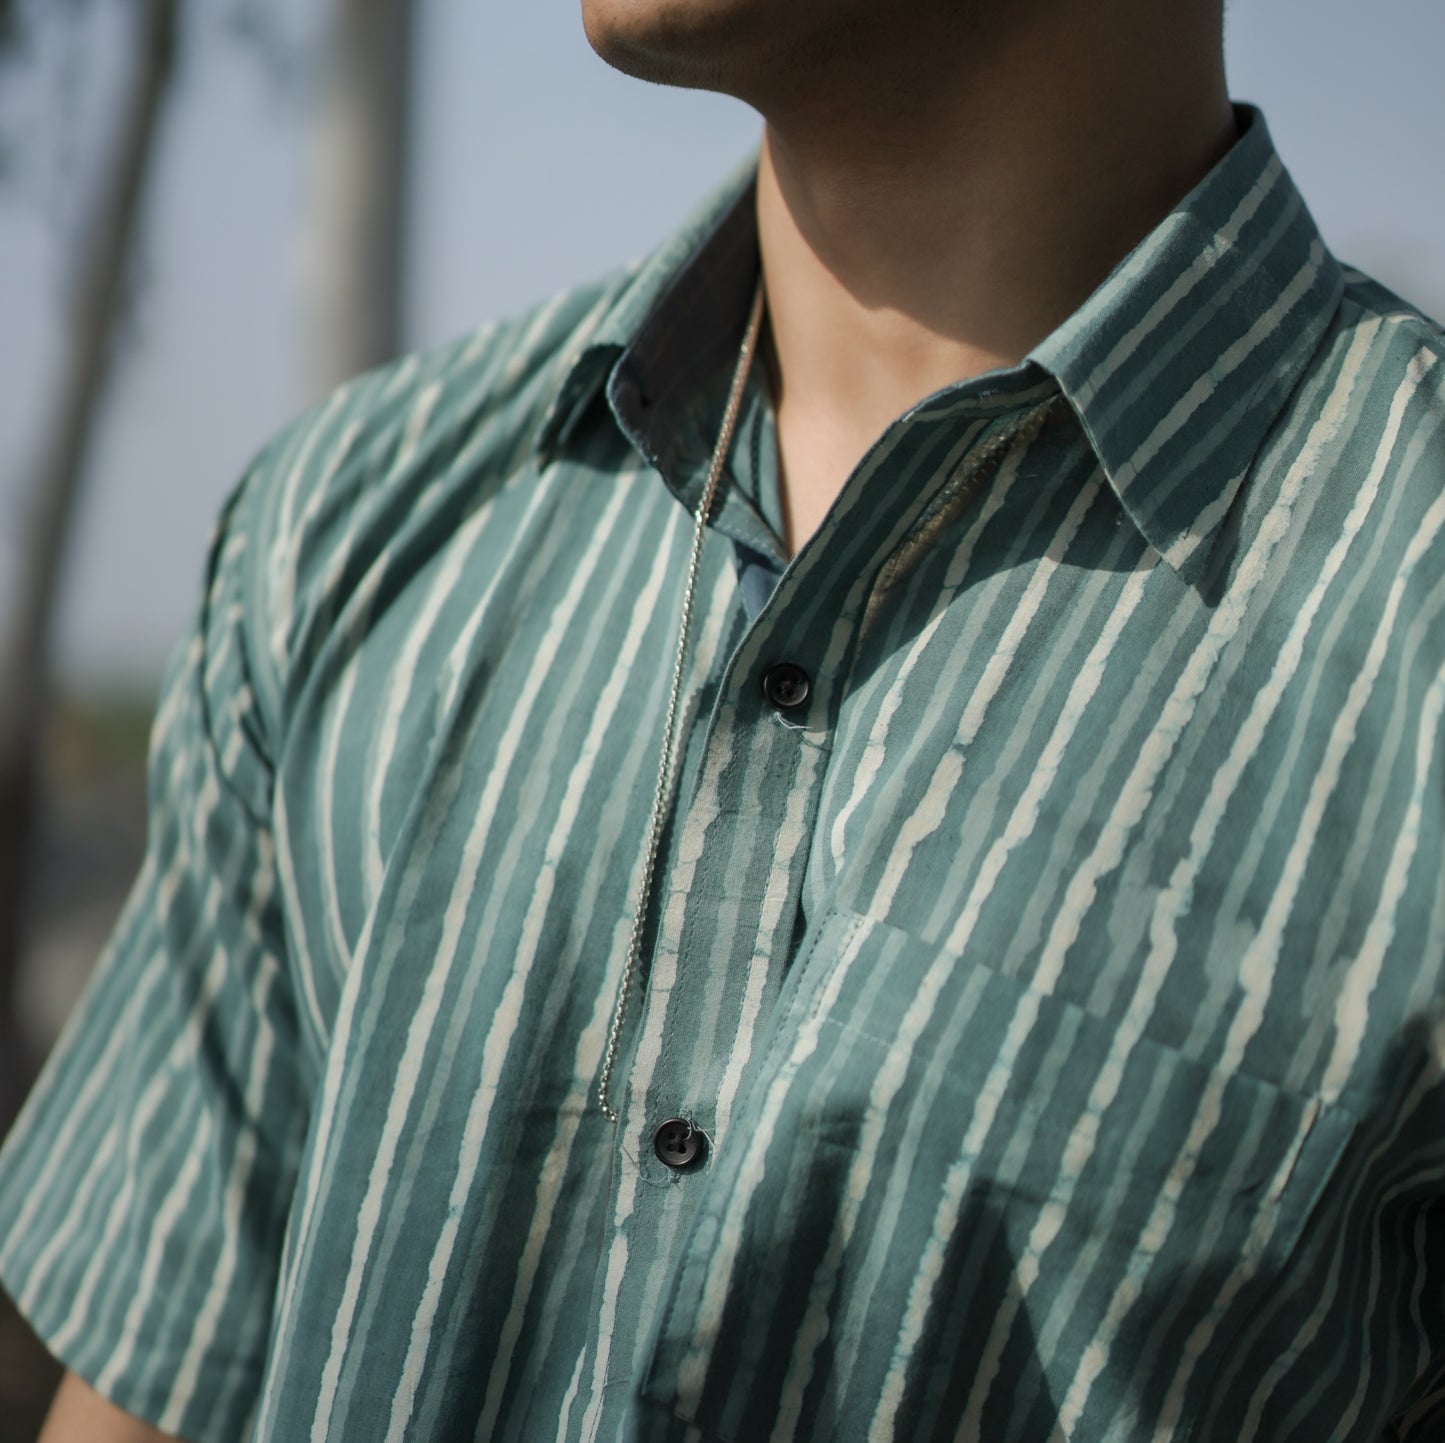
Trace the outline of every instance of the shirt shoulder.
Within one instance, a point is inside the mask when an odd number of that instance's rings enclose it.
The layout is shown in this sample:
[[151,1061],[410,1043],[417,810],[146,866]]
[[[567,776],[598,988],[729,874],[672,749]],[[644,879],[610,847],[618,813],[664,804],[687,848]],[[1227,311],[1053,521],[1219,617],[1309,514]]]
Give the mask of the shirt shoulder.
[[1420,308],[1365,272],[1342,261],[1340,265],[1345,285],[1343,309],[1347,315],[1355,313],[1387,320],[1407,332],[1411,332],[1435,346],[1437,353],[1445,343],[1445,328]]
[[250,466],[221,522],[245,538],[232,549],[244,557],[240,591],[258,702],[269,724],[279,727],[291,697],[339,634],[366,629],[388,598],[452,536],[467,516],[525,477],[536,453],[537,438],[562,383],[636,270],[628,266],[443,346],[412,354],[351,380],[297,418],[271,441]]
[[[1389,394],[1404,403],[1403,386],[1417,404],[1407,424],[1434,428],[1445,415],[1445,331],[1437,320],[1369,275],[1348,265],[1341,265],[1344,289],[1325,357],[1341,358],[1352,355],[1362,360],[1360,376],[1376,399]],[[1433,438],[1433,450],[1445,464],[1445,434]]]
[[1277,420],[1262,459],[1280,466],[1306,461],[1316,475],[1340,474],[1362,478],[1378,471],[1387,491],[1406,486],[1425,505],[1445,491],[1445,330],[1426,313],[1368,275],[1349,266],[1342,266],[1343,290],[1336,310],[1310,362],[1304,367],[1290,401]]
[[1435,592],[1445,571],[1445,336],[1432,318],[1362,272],[1342,267],[1343,288],[1336,308],[1255,458],[1242,524],[1288,533],[1293,556],[1290,609],[1297,603],[1294,585],[1313,587],[1321,577],[1339,576],[1353,598],[1352,621],[1341,644],[1359,666],[1371,646],[1403,647],[1401,664],[1426,676],[1445,663],[1445,634],[1432,619],[1438,611]]

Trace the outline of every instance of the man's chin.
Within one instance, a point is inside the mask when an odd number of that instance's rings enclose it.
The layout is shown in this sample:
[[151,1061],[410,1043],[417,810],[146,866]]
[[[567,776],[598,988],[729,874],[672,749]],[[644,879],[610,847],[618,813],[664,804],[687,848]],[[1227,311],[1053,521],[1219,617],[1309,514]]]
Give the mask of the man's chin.
[[746,69],[743,56],[756,47],[757,37],[748,21],[749,0],[582,0],[582,17],[588,41],[602,60],[626,75],[656,83],[737,94]]

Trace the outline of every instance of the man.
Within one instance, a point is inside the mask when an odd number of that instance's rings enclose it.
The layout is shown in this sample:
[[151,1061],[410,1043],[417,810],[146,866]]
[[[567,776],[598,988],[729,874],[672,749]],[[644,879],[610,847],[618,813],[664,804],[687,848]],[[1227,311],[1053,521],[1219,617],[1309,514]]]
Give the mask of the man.
[[1326,252],[1256,113],[1225,100],[1219,1],[586,0],[587,32],[607,60],[648,78],[733,92],[766,118],[761,158],[648,264],[445,351],[358,381],[265,452],[224,514],[197,631],[173,671],[157,727],[152,855],[97,982],[2,1160],[0,1269],[42,1336],[71,1369],[46,1438],[1227,1441],[1438,1439],[1437,1362],[1445,1351],[1442,1082],[1445,375],[1437,329]]

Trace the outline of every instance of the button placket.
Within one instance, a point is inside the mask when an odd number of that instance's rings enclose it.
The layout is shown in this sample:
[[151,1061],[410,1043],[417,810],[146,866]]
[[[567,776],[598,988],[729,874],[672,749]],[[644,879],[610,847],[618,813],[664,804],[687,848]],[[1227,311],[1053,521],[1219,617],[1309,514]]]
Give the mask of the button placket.
[[[777,659],[792,648],[777,641],[776,620],[739,638],[730,658],[722,665],[711,717],[697,719],[703,739],[695,773],[686,768],[690,784],[679,786],[674,849],[668,854],[665,895],[733,897],[737,880],[724,860],[738,854],[731,830],[744,828],[743,844],[760,853],[785,823],[787,787],[742,778],[754,765],[745,757],[757,747],[772,748],[756,730],[758,721],[786,720],[794,730],[822,699],[810,673],[796,662]],[[710,1118],[727,1060],[689,1056],[685,1047],[663,1047],[644,1095],[633,1094],[627,1106],[633,1135],[669,1172],[698,1173],[710,1162],[713,1146],[712,1122],[699,1126],[694,1117]],[[692,1011],[684,997],[702,1005],[705,992],[717,986],[717,932],[665,904],[658,919],[658,933],[639,1019],[639,1037],[646,1037],[660,1002],[669,1014],[686,1015]],[[718,798],[726,796],[735,779],[744,785],[752,799],[745,813],[713,812]],[[780,960],[793,930],[793,903],[785,900],[774,923]],[[760,927],[761,918],[744,905],[740,922],[749,935]],[[820,738],[817,746],[803,749],[814,768],[826,743]],[[708,1033],[716,1023],[704,1005],[698,1007]],[[806,847],[800,853],[792,895],[800,884]],[[696,1104],[702,1113],[684,1117],[671,1111]],[[770,769],[776,768],[793,749],[783,744]],[[724,965],[742,966],[738,958],[728,957]],[[822,777],[809,784],[816,794]],[[771,696],[763,679],[772,677]]]

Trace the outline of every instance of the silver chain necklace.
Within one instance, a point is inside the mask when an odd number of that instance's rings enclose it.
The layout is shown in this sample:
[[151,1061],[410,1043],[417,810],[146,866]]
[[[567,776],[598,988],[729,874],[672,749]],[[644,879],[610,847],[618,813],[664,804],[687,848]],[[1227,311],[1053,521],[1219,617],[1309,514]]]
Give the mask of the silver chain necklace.
[[735,369],[721,430],[714,449],[704,490],[697,507],[658,775],[654,794],[644,864],[630,939],[612,1019],[597,1094],[600,1110],[614,1126],[620,1118],[612,1103],[611,1088],[629,997],[641,955],[643,934],[669,801],[675,784],[677,716],[685,670],[686,655],[704,537],[739,414],[745,386],[760,333],[765,293],[760,277]]

